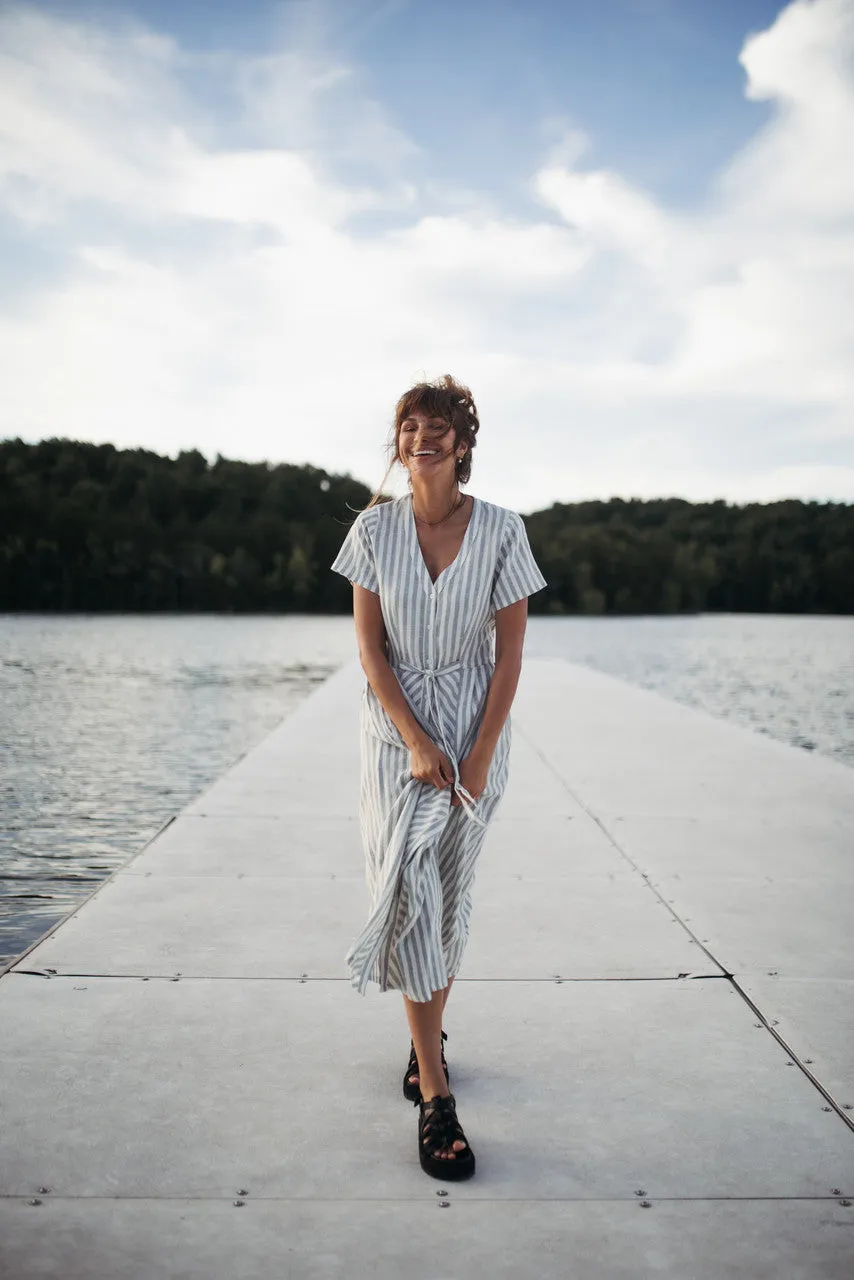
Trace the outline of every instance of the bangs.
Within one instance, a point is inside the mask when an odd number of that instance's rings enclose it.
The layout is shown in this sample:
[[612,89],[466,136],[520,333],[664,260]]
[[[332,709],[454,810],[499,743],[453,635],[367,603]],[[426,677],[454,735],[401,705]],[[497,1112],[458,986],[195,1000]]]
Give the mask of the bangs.
[[420,412],[430,417],[438,417],[450,423],[453,422],[452,397],[446,389],[423,384],[413,388],[402,397],[398,407],[397,418],[398,425],[415,412]]

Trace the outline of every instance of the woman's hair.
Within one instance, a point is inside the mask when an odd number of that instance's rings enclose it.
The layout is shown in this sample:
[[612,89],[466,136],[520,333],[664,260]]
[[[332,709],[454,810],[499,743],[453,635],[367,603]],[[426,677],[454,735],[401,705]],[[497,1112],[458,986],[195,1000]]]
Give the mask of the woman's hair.
[[456,462],[456,478],[459,485],[466,484],[470,478],[472,451],[475,446],[479,423],[477,410],[470,389],[447,374],[442,378],[432,382],[418,383],[405,392],[397,402],[392,430],[386,447],[391,458],[380,486],[372,496],[366,510],[379,502],[387,479],[394,465],[400,461],[399,444],[400,431],[403,420],[418,410],[428,416],[441,418],[454,428],[454,451],[463,442],[467,450]]

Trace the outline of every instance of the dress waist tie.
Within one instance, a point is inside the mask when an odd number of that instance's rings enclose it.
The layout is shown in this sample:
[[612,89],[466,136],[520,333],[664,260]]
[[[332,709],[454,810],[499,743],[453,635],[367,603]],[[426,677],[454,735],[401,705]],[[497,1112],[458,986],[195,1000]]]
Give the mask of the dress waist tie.
[[456,752],[449,749],[438,704],[436,692],[436,678],[461,669],[465,666],[491,666],[491,663],[465,663],[458,661],[438,668],[423,668],[399,661],[389,664],[395,668],[417,673],[424,677],[425,700],[433,722],[438,726],[443,748],[453,767],[454,773],[453,789],[459,796],[468,818],[481,826],[486,827],[487,823],[475,812],[476,801],[460,780]]

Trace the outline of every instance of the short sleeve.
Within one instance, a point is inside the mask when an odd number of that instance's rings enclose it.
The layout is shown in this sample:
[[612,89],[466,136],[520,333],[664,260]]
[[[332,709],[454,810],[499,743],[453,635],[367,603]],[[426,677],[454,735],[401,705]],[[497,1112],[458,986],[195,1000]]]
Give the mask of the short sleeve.
[[547,583],[537,564],[530,547],[524,522],[518,513],[510,512],[504,534],[496,567],[491,600],[492,610],[498,610],[518,601],[542,589]]
[[373,550],[369,532],[360,512],[351,526],[337,555],[330,567],[351,581],[375,593],[380,593]]

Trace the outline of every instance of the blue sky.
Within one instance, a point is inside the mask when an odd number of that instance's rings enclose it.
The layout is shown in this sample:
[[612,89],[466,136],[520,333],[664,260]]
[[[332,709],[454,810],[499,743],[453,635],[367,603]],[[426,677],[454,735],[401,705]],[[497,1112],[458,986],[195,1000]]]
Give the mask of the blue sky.
[[[132,5],[47,4],[39,8],[67,18],[71,13],[114,27],[118,10],[176,38],[184,48],[212,53],[225,50],[250,56],[287,44],[338,56],[352,66],[365,94],[378,100],[421,151],[421,158],[441,181],[472,185],[520,206],[527,204],[526,182],[542,148],[560,129],[573,121],[590,135],[590,162],[610,165],[669,200],[688,205],[702,195],[709,177],[764,122],[769,110],[743,97],[744,74],[736,59],[746,35],[771,23],[782,6],[774,0],[522,0],[349,0],[335,5],[304,0],[292,4],[224,3],[210,0],[142,0]],[[225,97],[215,82],[198,90],[214,104]]]
[[575,121],[591,134],[591,161],[611,165],[670,199],[689,202],[702,191],[709,176],[759,126],[768,111],[742,97],[744,74],[736,60],[746,34],[772,23],[781,6],[773,0],[466,0],[393,0],[383,4],[352,0],[335,8],[309,3],[282,5],[149,0],[126,8],[159,30],[174,32],[189,48],[259,53],[284,37],[357,63],[365,91],[382,102],[400,128],[416,141],[442,178],[470,184],[524,202],[524,183],[550,132],[549,122]]
[[611,494],[747,501],[791,496],[854,501],[852,255],[853,240],[854,0],[607,0],[359,1],[246,5],[143,0],[136,4],[0,4],[0,255],[7,283],[0,304],[0,432],[35,440],[53,434],[175,451],[306,462],[380,482],[392,403],[411,381],[451,371],[472,385],[482,416],[470,490],[521,510]]

